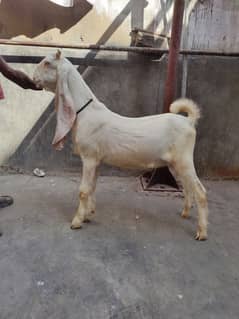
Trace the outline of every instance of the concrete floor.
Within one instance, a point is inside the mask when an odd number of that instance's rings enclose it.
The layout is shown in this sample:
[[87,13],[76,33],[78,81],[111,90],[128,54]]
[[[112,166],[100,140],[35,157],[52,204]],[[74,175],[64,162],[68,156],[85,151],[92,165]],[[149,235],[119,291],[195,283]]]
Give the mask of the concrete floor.
[[205,182],[209,195],[210,221],[209,240],[205,242],[197,242],[193,238],[196,228],[195,208],[192,212],[192,218],[188,220],[181,219],[179,214],[182,207],[182,199],[174,195],[141,192],[138,180],[133,178],[100,177],[97,190],[97,211],[91,224],[86,224],[83,229],[75,231],[70,230],[70,223],[77,205],[78,178],[72,176],[39,178],[25,175],[0,176],[0,193],[14,195],[15,205],[0,210],[0,225],[3,235],[0,240],[0,319],[7,319],[128,319],[239,319],[239,218],[238,207],[239,182],[226,181],[222,182]]

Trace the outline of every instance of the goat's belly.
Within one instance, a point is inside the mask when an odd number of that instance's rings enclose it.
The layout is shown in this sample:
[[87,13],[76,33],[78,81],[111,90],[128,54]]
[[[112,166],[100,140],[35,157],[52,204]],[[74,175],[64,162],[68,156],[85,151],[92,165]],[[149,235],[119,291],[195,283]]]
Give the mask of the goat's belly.
[[148,136],[141,135],[134,132],[126,133],[122,134],[122,133],[117,135],[109,134],[110,138],[106,143],[102,143],[102,159],[105,163],[122,168],[133,169],[149,169],[166,165],[164,161],[165,155],[168,151],[168,143],[164,140],[159,140],[157,134],[153,134],[153,132]]
[[155,158],[151,156],[147,156],[146,154],[133,154],[125,152],[121,153],[117,153],[109,155],[111,156],[106,156],[103,158],[103,162],[107,164],[121,168],[130,169],[150,169],[158,167],[165,166],[166,164],[163,160],[159,158]]

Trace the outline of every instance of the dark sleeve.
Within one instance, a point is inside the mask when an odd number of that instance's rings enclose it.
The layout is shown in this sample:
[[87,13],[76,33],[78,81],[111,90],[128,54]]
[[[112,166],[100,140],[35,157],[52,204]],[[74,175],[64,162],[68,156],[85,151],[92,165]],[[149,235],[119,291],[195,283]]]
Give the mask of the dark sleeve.
[[16,70],[11,67],[10,66],[0,55],[0,72],[7,78],[11,81],[15,83],[21,87],[25,89],[40,90],[33,81],[33,80],[28,77],[25,73],[19,70]]

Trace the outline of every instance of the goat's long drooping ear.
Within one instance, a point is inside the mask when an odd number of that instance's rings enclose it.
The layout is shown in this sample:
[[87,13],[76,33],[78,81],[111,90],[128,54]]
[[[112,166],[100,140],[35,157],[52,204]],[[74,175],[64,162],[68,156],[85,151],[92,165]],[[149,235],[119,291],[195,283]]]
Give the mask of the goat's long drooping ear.
[[59,65],[57,71],[57,83],[56,88],[55,105],[57,114],[56,117],[57,119],[55,135],[52,143],[56,150],[60,150],[64,147],[64,143],[67,135],[70,131],[75,121],[76,117],[76,112],[72,97],[71,92],[69,88],[69,75],[70,71],[68,67],[63,65]]

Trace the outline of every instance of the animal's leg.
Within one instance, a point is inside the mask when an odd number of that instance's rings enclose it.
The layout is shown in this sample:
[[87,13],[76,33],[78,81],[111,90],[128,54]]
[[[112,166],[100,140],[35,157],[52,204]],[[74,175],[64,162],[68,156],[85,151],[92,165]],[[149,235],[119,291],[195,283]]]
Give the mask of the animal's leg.
[[175,165],[174,169],[175,169],[184,188],[184,191],[186,195],[185,200],[185,204],[182,216],[188,218],[193,196],[195,199],[197,204],[198,214],[198,229],[195,238],[198,240],[206,240],[207,238],[208,213],[207,198],[205,189],[201,183],[195,171],[194,165],[192,161],[183,164],[181,161],[180,165]]
[[207,239],[207,235],[208,215],[208,205],[207,200],[206,191],[204,187],[201,183],[197,176],[195,183],[195,198],[197,203],[198,211],[198,230],[195,239],[200,240],[205,240]]
[[93,188],[92,192],[89,196],[87,206],[88,204],[87,212],[84,219],[84,222],[90,222],[90,220],[92,216],[95,212],[96,204],[95,192],[96,186],[97,176],[97,172],[95,172],[95,174],[93,182]]
[[184,197],[184,208],[181,214],[182,217],[185,218],[189,218],[189,216],[190,210],[192,206],[193,196],[192,190],[190,186],[186,180],[175,171],[174,167],[170,166],[169,167],[170,171],[176,180],[180,181],[180,182],[182,185]]
[[94,214],[95,213],[96,201],[95,194],[95,190],[94,190],[89,199],[89,212],[90,214]]
[[96,172],[97,164],[95,160],[94,159],[90,159],[86,158],[88,159],[82,159],[83,161],[83,169],[81,182],[80,186],[79,201],[79,206],[76,213],[75,217],[73,219],[71,227],[72,229],[81,228],[83,221],[88,218],[87,217],[93,207],[93,202],[91,198],[91,196],[95,188],[96,180]]
[[189,184],[186,180],[182,180],[182,183],[184,195],[184,207],[182,212],[181,215],[184,218],[189,218],[190,212],[190,208],[191,210],[192,204],[193,196],[191,188]]

